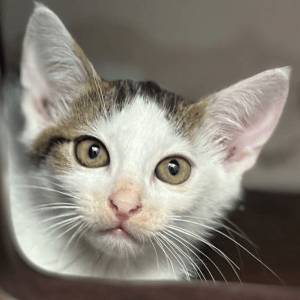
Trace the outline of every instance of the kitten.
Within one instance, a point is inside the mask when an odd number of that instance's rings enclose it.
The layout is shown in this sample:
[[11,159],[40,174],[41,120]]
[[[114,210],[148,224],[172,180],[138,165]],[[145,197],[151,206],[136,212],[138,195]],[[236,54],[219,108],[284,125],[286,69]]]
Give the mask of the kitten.
[[[281,68],[266,71],[193,103],[185,101],[181,97],[162,89],[153,82],[134,82],[130,80],[108,82],[98,76],[93,67],[57,16],[43,5],[37,3],[28,24],[24,41],[21,69],[21,82],[23,87],[22,106],[25,118],[25,126],[22,136],[31,164],[31,169],[25,166],[24,177],[12,177],[12,212],[15,234],[21,249],[31,262],[45,270],[57,273],[94,276],[115,279],[190,279],[198,276],[204,280],[197,248],[199,242],[209,245],[234,267],[232,261],[222,252],[209,243],[208,238],[220,225],[227,212],[235,208],[241,193],[241,182],[243,174],[254,165],[261,149],[272,133],[278,122],[288,94],[290,68]],[[16,164],[15,171],[20,173],[20,166]]]

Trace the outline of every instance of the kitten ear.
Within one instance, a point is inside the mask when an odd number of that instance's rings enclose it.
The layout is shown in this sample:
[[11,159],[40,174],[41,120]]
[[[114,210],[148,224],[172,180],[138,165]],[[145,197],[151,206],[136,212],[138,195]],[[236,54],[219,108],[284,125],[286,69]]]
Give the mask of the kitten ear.
[[289,86],[290,68],[286,67],[266,71],[257,75],[242,81],[211,96],[206,112],[208,118],[208,122],[212,121],[213,125],[222,136],[226,136],[224,141],[223,139],[224,163],[227,171],[236,173],[241,175],[255,164],[261,149],[270,137],[278,122],[288,95]]
[[61,21],[50,9],[39,3],[35,3],[35,8],[28,23],[24,40],[21,67],[21,81],[24,93],[22,106],[26,119],[26,125],[23,140],[31,139],[35,135],[44,127],[50,123],[55,121],[68,110],[68,103],[78,95],[82,89],[87,83],[90,77],[95,75],[93,68],[79,47],[75,42]]

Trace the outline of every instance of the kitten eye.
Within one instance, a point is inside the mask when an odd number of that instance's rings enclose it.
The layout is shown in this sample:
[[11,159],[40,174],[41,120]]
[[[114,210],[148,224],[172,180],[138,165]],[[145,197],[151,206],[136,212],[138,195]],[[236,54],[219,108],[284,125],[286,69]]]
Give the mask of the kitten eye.
[[179,157],[170,157],[161,161],[157,166],[155,170],[156,177],[162,181],[173,185],[177,185],[184,182],[185,181],[189,178],[191,171],[191,167],[187,160],[183,158]]
[[99,141],[95,139],[90,138],[86,138],[78,142],[75,147],[75,154],[78,161],[83,165],[90,168],[96,168],[105,166],[109,164],[109,156],[107,151],[104,145]]

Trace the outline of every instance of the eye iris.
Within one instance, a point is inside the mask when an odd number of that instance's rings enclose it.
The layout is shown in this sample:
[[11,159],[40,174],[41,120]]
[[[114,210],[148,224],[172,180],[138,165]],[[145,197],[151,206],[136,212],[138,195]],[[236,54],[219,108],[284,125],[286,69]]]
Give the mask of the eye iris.
[[172,176],[176,176],[178,173],[180,169],[180,166],[177,160],[172,160],[168,163],[167,167],[169,172]]
[[99,145],[95,144],[93,144],[89,149],[88,154],[91,159],[94,159],[98,157],[100,153],[101,150]]

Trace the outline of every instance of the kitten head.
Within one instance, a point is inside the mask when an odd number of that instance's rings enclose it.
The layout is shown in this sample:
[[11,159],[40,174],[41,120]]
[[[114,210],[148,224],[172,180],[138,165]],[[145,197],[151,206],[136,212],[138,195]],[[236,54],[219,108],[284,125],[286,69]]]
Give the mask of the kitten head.
[[242,174],[254,165],[262,147],[269,138],[277,124],[288,94],[290,69],[283,68],[266,71],[193,103],[188,102],[150,82],[117,81],[109,82],[102,79],[97,75],[93,67],[56,15],[43,5],[37,4],[29,22],[24,42],[21,72],[21,79],[24,91],[22,105],[26,120],[23,139],[40,173],[56,181],[69,196],[57,195],[57,199],[52,201],[74,203],[74,212],[79,217],[77,226],[86,229],[82,235],[95,249],[113,256],[137,254],[142,250],[163,251],[173,247],[173,243],[182,248],[181,238],[187,241],[195,241],[197,236],[205,237],[208,231],[234,204],[239,195]]

